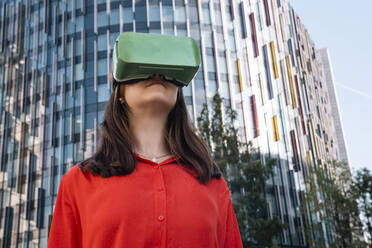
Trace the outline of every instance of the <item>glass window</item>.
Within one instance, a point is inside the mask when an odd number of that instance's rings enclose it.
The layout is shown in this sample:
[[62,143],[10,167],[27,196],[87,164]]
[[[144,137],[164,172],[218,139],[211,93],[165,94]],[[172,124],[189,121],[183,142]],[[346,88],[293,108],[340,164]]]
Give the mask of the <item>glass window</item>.
[[135,9],[135,14],[136,22],[146,22],[147,20],[146,6],[136,6]]
[[64,163],[66,163],[70,160],[72,160],[73,146],[73,144],[71,143],[66,145],[65,144],[64,159]]
[[177,36],[187,36],[187,34],[186,30],[181,28],[177,28]]
[[192,23],[198,24],[199,20],[198,19],[198,9],[197,11],[196,7],[193,7],[189,6],[189,10],[190,24],[194,24]]
[[215,80],[213,80],[209,79],[208,84],[208,97],[213,97],[216,92],[217,86],[217,84]]
[[232,52],[236,51],[235,40],[233,30],[230,30],[229,32],[228,39],[229,47],[231,52]]
[[102,11],[98,13],[98,27],[104,27],[108,25],[108,17],[105,11]]
[[172,22],[173,20],[173,13],[172,6],[163,6],[162,11],[163,9],[163,21],[166,22]]
[[98,126],[101,122],[102,124],[104,113],[104,111],[99,111],[98,114]]
[[89,105],[87,104],[97,103],[97,94],[94,90],[94,87],[92,86],[90,86],[86,88],[85,97],[86,95],[85,104],[86,104]]
[[260,30],[264,29],[263,28],[261,16],[261,14],[260,1],[258,1],[256,5],[257,17],[258,22],[257,20],[257,22]]
[[63,49],[60,47],[55,50],[57,50],[58,60],[59,61],[63,60],[64,59],[63,56]]
[[188,84],[189,85],[182,88],[184,96],[186,97],[187,96],[191,96],[192,95],[191,88],[191,82]]
[[186,21],[185,7],[183,6],[177,6],[175,10],[175,22],[185,23]]
[[212,56],[207,55],[207,64],[208,72],[215,72],[215,63],[213,54]]
[[[90,113],[86,113],[86,127],[84,127],[88,130],[92,130],[93,132],[94,126],[94,119],[96,116],[96,112],[92,112]],[[90,133],[89,131],[88,133]],[[90,137],[89,138],[90,140]]]
[[198,25],[197,24],[194,24],[190,25],[190,33],[191,37],[195,39],[197,41],[199,41],[199,49],[200,47],[200,30]]
[[153,21],[160,21],[160,9],[158,5],[150,5],[149,10],[149,14],[150,22]]
[[205,31],[203,32],[204,36],[205,46],[211,48],[213,48],[213,41],[212,32],[210,31]]
[[211,21],[209,8],[204,8],[204,7],[202,8],[203,12],[203,23],[206,24],[211,24]]
[[106,59],[100,59],[98,62],[98,76],[103,76],[107,74],[107,63]]
[[80,101],[81,93],[80,89],[75,89],[75,97],[73,98],[74,100],[74,105],[76,106],[80,106]]
[[228,82],[226,81],[221,81],[221,87],[220,89],[221,97],[228,99],[226,98],[230,98],[229,87]]
[[[73,7],[74,9],[73,2],[76,2],[72,0],[67,0],[67,11],[72,11]],[[40,12],[43,13],[45,12]]]
[[150,33],[154,33],[161,34],[161,30],[159,29],[151,29],[150,27],[149,32]]
[[74,72],[75,79],[73,80],[77,81],[85,79],[84,78],[84,72],[82,66],[82,65],[80,62],[79,64],[75,64],[74,67],[74,71],[75,73]]
[[222,18],[220,10],[215,9],[214,13],[215,17],[215,24],[217,25],[222,26]]
[[110,97],[110,93],[108,88],[107,85],[108,84],[101,84],[99,85],[98,86],[98,102],[104,102],[108,101],[109,97]]
[[67,114],[64,118],[65,121],[64,126],[64,131],[65,135],[70,134],[71,130],[70,132],[70,124],[71,118],[70,114]]
[[103,51],[107,50],[107,35],[105,34],[101,35],[99,35],[98,38],[98,51]]
[[197,115],[199,115],[202,109],[202,104],[206,102],[205,95],[204,80],[200,80],[196,79],[195,82],[195,95],[196,107]]
[[75,24],[76,30],[74,31],[79,32],[83,29],[84,25],[84,17],[82,16],[80,16],[76,18],[76,26]]
[[109,19],[110,17],[110,25],[116,25],[120,23],[119,9],[118,8],[116,9],[112,9],[110,12]]
[[110,33],[110,48],[112,49],[115,43],[116,38],[119,36],[119,32],[115,33]]
[[131,7],[129,8],[123,8],[123,11],[124,23],[132,23],[133,21],[133,12]]
[[226,58],[224,57],[220,57],[222,56],[218,57],[219,63],[219,72],[222,73],[227,73],[226,62]]
[[82,55],[81,54],[81,39],[77,39],[74,41],[75,45],[74,47],[75,51],[74,50],[75,54],[73,55],[78,56]]
[[220,33],[221,32],[216,32],[217,41],[218,49],[220,50],[224,50],[225,48],[225,43],[223,38],[223,34],[222,32]]

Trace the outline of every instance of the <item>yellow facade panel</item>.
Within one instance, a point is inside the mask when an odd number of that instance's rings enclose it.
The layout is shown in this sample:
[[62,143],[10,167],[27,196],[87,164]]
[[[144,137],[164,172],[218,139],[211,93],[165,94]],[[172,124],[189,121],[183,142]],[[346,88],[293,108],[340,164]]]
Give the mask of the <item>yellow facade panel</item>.
[[277,116],[275,115],[272,119],[273,131],[274,141],[278,141],[280,139],[278,127],[277,120]]
[[273,40],[271,43],[270,41],[270,46],[272,61],[273,68],[274,74],[274,78],[278,78],[279,76],[277,62],[275,48]]
[[243,85],[241,71],[240,59],[238,57],[237,62],[238,77],[239,83],[239,87],[240,91],[243,91]]
[[286,56],[287,71],[290,85],[290,89],[291,93],[292,104],[293,108],[297,108],[297,105],[295,93],[293,79],[292,73],[290,60],[289,56]]

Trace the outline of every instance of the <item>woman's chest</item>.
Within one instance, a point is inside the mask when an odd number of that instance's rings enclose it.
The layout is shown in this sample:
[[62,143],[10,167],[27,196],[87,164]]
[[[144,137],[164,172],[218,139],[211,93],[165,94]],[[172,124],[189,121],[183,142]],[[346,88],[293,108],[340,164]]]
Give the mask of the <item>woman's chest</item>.
[[207,187],[200,184],[189,175],[175,173],[171,178],[167,171],[152,170],[133,177],[119,177],[100,181],[99,185],[91,189],[85,197],[79,201],[81,211],[81,218],[83,237],[86,233],[86,242],[91,243],[100,236],[115,233],[128,240],[134,235],[142,238],[144,243],[159,239],[165,239],[165,232],[170,240],[181,233],[186,240],[214,235],[221,224],[219,220],[219,214],[218,196]]

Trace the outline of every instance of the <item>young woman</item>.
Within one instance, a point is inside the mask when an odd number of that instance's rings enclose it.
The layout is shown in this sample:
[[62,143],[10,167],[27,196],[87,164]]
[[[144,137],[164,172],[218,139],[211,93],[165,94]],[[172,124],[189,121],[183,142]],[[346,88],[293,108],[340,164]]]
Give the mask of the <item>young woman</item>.
[[114,90],[107,104],[100,132],[100,142],[96,153],[91,157],[74,166],[63,176],[59,188],[47,248],[132,248],[147,247],[192,248],[196,247],[209,248],[242,248],[242,242],[227,183],[211,157],[209,149],[203,140],[197,136],[189,121],[182,88],[164,80],[161,76],[155,74],[150,79],[135,83],[118,85],[114,81]]

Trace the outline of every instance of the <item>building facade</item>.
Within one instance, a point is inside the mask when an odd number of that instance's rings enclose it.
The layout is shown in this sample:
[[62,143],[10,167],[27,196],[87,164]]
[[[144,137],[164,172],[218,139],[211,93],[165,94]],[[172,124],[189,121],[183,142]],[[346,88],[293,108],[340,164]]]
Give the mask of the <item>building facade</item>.
[[325,48],[317,50],[317,52],[322,62],[325,75],[326,79],[326,83],[328,88],[329,100],[331,104],[331,110],[334,122],[337,139],[338,149],[339,153],[337,155],[337,159],[349,163],[349,159],[346,142],[342,123],[340,110],[339,105],[336,88],[336,85],[334,77],[329,49]]
[[313,42],[298,16],[286,0],[124,0],[120,1],[98,0],[15,0],[11,1],[1,0],[0,5],[0,153],[1,160],[0,181],[0,206],[1,212],[0,235],[2,247],[46,247],[53,210],[60,180],[68,168],[92,154],[96,150],[105,104],[112,91],[110,83],[110,64],[115,38],[123,31],[145,32],[189,36],[195,39],[199,46],[202,58],[200,70],[188,87],[183,88],[189,113],[194,125],[204,103],[209,103],[217,90],[224,99],[224,106],[231,105],[238,113],[237,125],[241,140],[249,141],[265,155],[278,158],[275,176],[268,184],[269,215],[277,215],[288,224],[288,228],[277,240],[282,247],[306,247],[308,242],[305,233],[307,219],[322,226],[321,231],[313,234],[315,238],[330,237],[330,231],[326,224],[320,222],[319,213],[302,214],[300,207],[306,187],[305,180],[309,176],[309,168],[318,166],[340,154],[333,122],[330,96],[325,70]]

